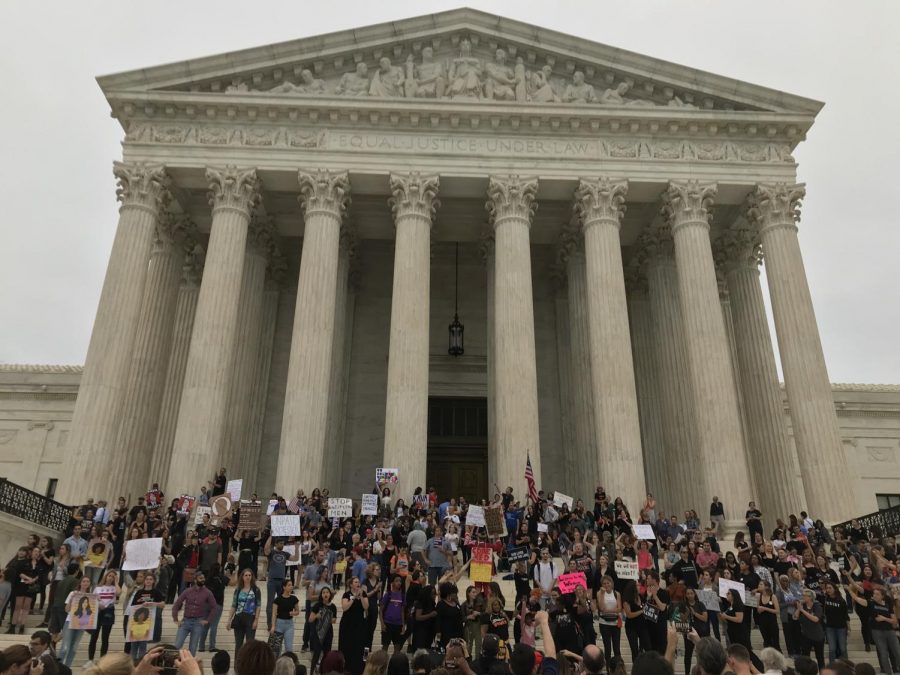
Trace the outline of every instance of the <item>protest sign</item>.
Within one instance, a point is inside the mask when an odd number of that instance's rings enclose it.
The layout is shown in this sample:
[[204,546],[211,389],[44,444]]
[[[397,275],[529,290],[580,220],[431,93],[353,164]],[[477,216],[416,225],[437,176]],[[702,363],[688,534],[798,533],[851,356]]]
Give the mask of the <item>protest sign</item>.
[[241,500],[240,505],[239,529],[252,531],[262,529],[264,525],[263,521],[264,519],[262,512],[262,503],[258,501]]
[[147,570],[159,568],[159,560],[163,542],[162,538],[149,538],[147,539],[132,539],[125,542],[125,560],[122,566],[122,570]]
[[279,537],[301,536],[300,518],[296,515],[273,515],[271,518],[271,530],[272,536]]
[[712,588],[705,588],[697,591],[698,600],[703,603],[704,607],[711,611],[719,611],[720,602],[715,590]]
[[470,565],[469,574],[470,580],[473,582],[489,583],[492,579],[492,566],[489,564],[472,562]]
[[484,510],[481,506],[471,505],[468,508],[466,518],[466,524],[478,527],[485,527],[485,519]]
[[582,586],[583,588],[587,589],[586,577],[584,572],[577,572],[573,573],[563,574],[558,577],[557,581],[560,592],[564,594],[569,593],[573,593],[578,586]]
[[100,599],[98,595],[83,593],[73,593],[70,603],[69,618],[69,625],[72,630],[94,630],[97,626],[97,619]]
[[554,497],[553,502],[554,506],[560,507],[566,505],[571,512],[573,506],[574,500],[571,496],[569,496],[557,491],[554,493]]
[[267,506],[266,515],[269,516],[272,514],[277,506],[278,502],[276,499],[270,499]]
[[333,518],[348,518],[353,516],[352,510],[353,511],[352,499],[348,498],[332,497],[328,499],[328,517]]
[[188,495],[182,495],[178,498],[177,511],[180,514],[188,515],[192,510],[196,500],[195,497]]
[[399,470],[396,468],[376,468],[376,484],[381,485],[397,483],[399,478]]
[[421,494],[419,495],[414,495],[413,502],[414,508],[419,509],[428,509],[428,494]]
[[369,493],[362,495],[361,515],[377,515],[378,509],[378,495]]
[[145,503],[147,507],[151,509],[159,507],[161,504],[161,500],[163,495],[161,491],[156,487],[147,492],[145,496]]
[[484,513],[485,526],[489,537],[504,537],[508,535],[503,511],[501,504],[485,508]]
[[651,525],[647,524],[635,524],[633,527],[634,533],[637,538],[643,540],[655,540],[656,536]]
[[548,525],[545,523],[538,523],[537,526],[537,532],[542,533],[547,533],[548,531]]
[[285,544],[283,550],[288,554],[288,559],[286,563],[287,566],[297,566],[301,564],[301,560],[302,556],[298,556],[297,560],[291,560],[296,553],[298,544]]
[[210,500],[211,518],[211,524],[215,526],[219,526],[223,520],[231,515],[232,507],[233,503],[231,498],[227,495],[219,495]]
[[211,512],[211,508],[208,506],[198,506],[195,513],[195,517],[194,521],[195,525],[203,524],[203,516],[208,515],[212,516]]
[[131,611],[125,638],[125,643],[138,642],[145,642],[151,639],[155,625],[157,614],[157,607],[146,607],[142,605],[133,605],[129,608]]
[[739,597],[743,600],[745,599],[745,586],[743,583],[732,580],[720,578],[719,581],[719,596],[724,598],[729,590],[733,590],[739,593]]
[[637,580],[639,576],[638,562],[620,561],[618,560],[614,562],[614,569],[616,574],[619,579],[626,579]]
[[528,547],[524,546],[522,547],[509,548],[507,552],[507,557],[510,562],[527,561],[529,558],[530,553]]
[[233,502],[237,502],[241,499],[243,479],[234,479],[227,482],[225,494],[230,495]]
[[492,564],[492,549],[488,546],[477,546],[472,549],[472,559],[473,563],[481,563]]

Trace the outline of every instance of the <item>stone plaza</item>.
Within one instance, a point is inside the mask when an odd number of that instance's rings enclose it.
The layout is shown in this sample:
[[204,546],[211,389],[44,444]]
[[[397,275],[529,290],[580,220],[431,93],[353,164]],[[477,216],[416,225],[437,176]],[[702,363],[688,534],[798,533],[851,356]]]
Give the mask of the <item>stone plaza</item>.
[[[57,500],[76,504],[86,496],[136,496],[158,481],[169,495],[196,492],[220,467],[261,495],[322,487],[353,498],[372,489],[375,467],[399,468],[398,495],[407,498],[418,485],[478,499],[510,484],[522,496],[528,458],[541,487],[590,499],[598,482],[635,509],[649,490],[669,512],[704,508],[716,493],[736,520],[754,498],[770,516],[806,511],[833,523],[875,506],[850,469],[859,453],[889,450],[870,492],[899,493],[900,388],[846,389],[891,420],[871,432],[847,433],[827,371],[798,238],[803,193],[792,152],[805,138],[822,103],[478,12],[464,9],[98,78],[113,115],[124,129],[123,155],[115,164],[120,215],[87,355],[68,432],[48,470],[34,469],[32,485],[55,474]],[[785,385],[780,386],[763,294],[771,304]],[[0,385],[26,371],[7,368]]]

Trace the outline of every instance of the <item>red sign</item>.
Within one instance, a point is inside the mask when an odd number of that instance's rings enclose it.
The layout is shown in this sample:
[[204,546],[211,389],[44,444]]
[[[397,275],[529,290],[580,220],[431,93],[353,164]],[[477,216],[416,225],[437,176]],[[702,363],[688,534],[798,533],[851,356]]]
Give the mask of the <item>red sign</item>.
[[492,551],[491,547],[485,546],[476,546],[472,552],[472,563],[481,563],[492,564]]

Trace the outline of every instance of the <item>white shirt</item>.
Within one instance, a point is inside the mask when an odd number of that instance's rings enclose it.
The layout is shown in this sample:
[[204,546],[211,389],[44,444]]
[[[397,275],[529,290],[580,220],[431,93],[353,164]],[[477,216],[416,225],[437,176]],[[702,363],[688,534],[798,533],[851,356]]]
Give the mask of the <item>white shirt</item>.
[[534,569],[534,579],[540,586],[544,594],[548,594],[552,588],[556,579],[559,575],[559,572],[553,564],[552,561],[542,561],[537,564]]

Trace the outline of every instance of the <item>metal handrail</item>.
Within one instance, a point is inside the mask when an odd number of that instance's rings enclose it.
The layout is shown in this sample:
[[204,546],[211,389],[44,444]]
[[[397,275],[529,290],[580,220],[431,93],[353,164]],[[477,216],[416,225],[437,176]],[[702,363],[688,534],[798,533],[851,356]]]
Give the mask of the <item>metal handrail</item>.
[[845,534],[850,527],[853,520],[857,521],[860,527],[865,529],[869,536],[879,538],[889,536],[897,536],[900,532],[900,505],[854,518],[845,522],[834,525],[832,528],[833,532],[838,528],[842,528]]
[[70,507],[30,490],[10,481],[6,478],[0,478],[0,512],[6,513],[59,532],[64,532],[67,528],[70,515]]

